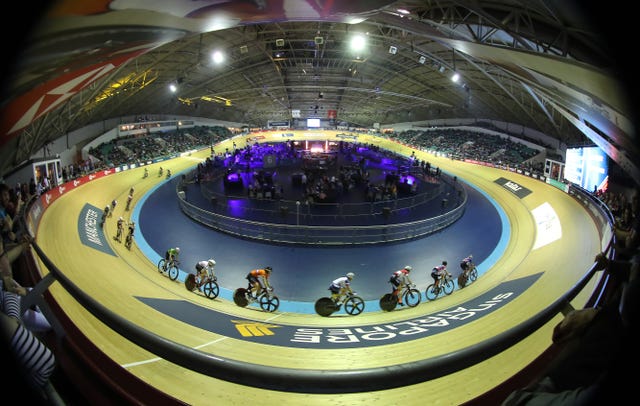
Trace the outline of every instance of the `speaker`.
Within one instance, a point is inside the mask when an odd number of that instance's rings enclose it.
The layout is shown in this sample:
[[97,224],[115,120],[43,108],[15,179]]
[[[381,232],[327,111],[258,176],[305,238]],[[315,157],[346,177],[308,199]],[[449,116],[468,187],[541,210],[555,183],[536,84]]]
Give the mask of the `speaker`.
[[314,39],[314,41],[316,45],[320,45],[323,44],[324,40],[324,38],[319,36],[316,36]]
[[275,44],[276,42],[276,46],[280,47],[284,46],[284,39],[276,39]]

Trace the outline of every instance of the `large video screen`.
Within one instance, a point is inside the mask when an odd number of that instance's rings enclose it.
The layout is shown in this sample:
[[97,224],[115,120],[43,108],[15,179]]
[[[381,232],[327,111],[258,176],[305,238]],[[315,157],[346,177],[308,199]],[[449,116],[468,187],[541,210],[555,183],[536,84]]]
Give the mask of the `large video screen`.
[[310,128],[320,128],[321,126],[320,119],[318,118],[307,118],[307,127]]
[[580,186],[585,189],[591,191],[606,189],[608,180],[608,156],[598,147],[581,147],[579,148],[567,148],[566,155],[566,162],[564,174],[565,179]]

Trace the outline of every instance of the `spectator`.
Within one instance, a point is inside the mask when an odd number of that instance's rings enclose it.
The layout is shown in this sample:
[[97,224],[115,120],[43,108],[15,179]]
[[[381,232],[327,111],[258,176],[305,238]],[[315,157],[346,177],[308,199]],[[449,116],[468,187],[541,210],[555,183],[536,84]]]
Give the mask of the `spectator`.
[[610,298],[602,308],[588,308],[571,312],[554,329],[552,338],[554,346],[560,346],[560,351],[546,370],[543,378],[529,386],[515,391],[503,402],[503,406],[539,405],[560,405],[571,404],[582,405],[601,404],[610,400],[613,393],[618,397],[628,399],[635,394],[636,376],[632,371],[638,366],[639,358],[637,325],[640,314],[640,278],[637,277],[640,266],[637,255],[629,263],[605,261],[603,254],[596,257],[600,269],[608,267],[610,272],[628,276],[629,282],[624,282],[617,295]]
[[3,347],[7,349],[4,354],[9,353],[20,374],[28,384],[28,391],[24,393],[15,393],[16,386],[6,386],[6,380],[11,379],[11,383],[16,380],[15,371],[7,365],[8,358],[4,358],[3,367],[5,371],[3,381],[6,391],[11,391],[22,400],[34,398],[32,390],[39,391],[44,398],[45,387],[49,384],[49,380],[55,369],[56,361],[54,354],[30,331],[20,323],[19,319],[4,312],[4,309],[0,314],[0,334]]

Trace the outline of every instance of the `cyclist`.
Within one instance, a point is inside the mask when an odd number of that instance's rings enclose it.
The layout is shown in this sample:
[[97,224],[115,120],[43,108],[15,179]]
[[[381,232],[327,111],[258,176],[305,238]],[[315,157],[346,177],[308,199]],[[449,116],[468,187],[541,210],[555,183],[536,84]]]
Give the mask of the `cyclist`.
[[121,242],[122,237],[124,229],[124,221],[123,217],[119,217],[118,221],[117,222],[117,230],[116,241]]
[[471,254],[465,258],[460,262],[460,266],[463,271],[466,278],[468,278],[469,274],[469,273],[473,268],[474,267],[473,262],[473,257]]
[[136,222],[132,221],[128,224],[128,233],[125,241],[125,245],[130,249],[133,238],[134,233],[135,229],[135,223]]
[[163,169],[160,165],[158,177],[161,177],[163,173]]
[[103,227],[107,217],[109,216],[110,206],[106,205],[101,218],[101,227]]
[[433,268],[431,274],[431,275],[434,280],[434,282],[435,288],[439,288],[439,284],[441,279],[446,275],[450,276],[451,278],[451,274],[447,271],[447,261],[442,261],[442,264]]
[[343,296],[347,293],[353,293],[353,291],[350,284],[356,274],[350,272],[343,276],[338,278],[332,281],[331,285],[328,287],[331,292],[331,297],[335,303],[339,304]]
[[180,248],[178,247],[174,247],[176,248],[171,248],[166,251],[165,256],[164,271],[166,271],[171,263],[177,262],[180,252]]
[[167,178],[168,180],[171,176],[171,172],[170,169],[167,169],[166,179]]
[[269,278],[273,269],[269,266],[268,266],[264,268],[255,269],[249,272],[246,277],[248,281],[249,285],[248,290],[253,299],[256,299],[261,290],[265,289],[272,290],[272,288],[269,283]]
[[112,217],[113,213],[114,212],[118,202],[116,201],[118,200],[114,199],[111,204],[111,206],[110,210],[108,214],[108,217]]
[[400,289],[405,286],[407,287],[413,285],[413,284],[409,277],[412,267],[408,265],[401,269],[394,272],[389,280],[393,286],[392,294],[398,297],[398,305],[403,306],[405,305],[402,301],[402,296],[400,293]]
[[145,166],[144,171],[143,179],[148,177],[149,173],[148,172],[148,168],[146,167]]
[[209,273],[214,280],[215,280],[214,272],[214,268],[217,262],[213,259],[206,260],[200,261],[195,265],[196,273],[196,283],[199,287],[206,279]]

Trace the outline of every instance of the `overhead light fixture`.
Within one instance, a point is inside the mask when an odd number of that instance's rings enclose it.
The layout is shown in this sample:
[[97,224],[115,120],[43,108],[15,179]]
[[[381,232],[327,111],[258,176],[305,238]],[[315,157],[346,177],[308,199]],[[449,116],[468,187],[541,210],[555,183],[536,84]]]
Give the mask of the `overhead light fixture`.
[[240,47],[240,52],[241,54],[245,54],[248,53],[248,47],[245,45],[241,46]]
[[284,46],[284,39],[276,39],[275,44],[276,42],[276,46],[280,47]]
[[390,54],[394,54],[394,56],[397,52],[397,47],[393,46],[390,46],[388,51]]
[[316,36],[314,39],[315,44],[318,45],[319,45],[323,44],[324,40],[324,38],[320,36]]
[[451,77],[451,79],[454,83],[458,81],[460,77],[460,75],[456,72],[455,71]]
[[441,65],[438,70],[440,73],[444,73],[445,71],[445,67]]
[[426,61],[426,57],[424,56],[420,56],[419,60],[417,61],[421,64],[424,64]]

